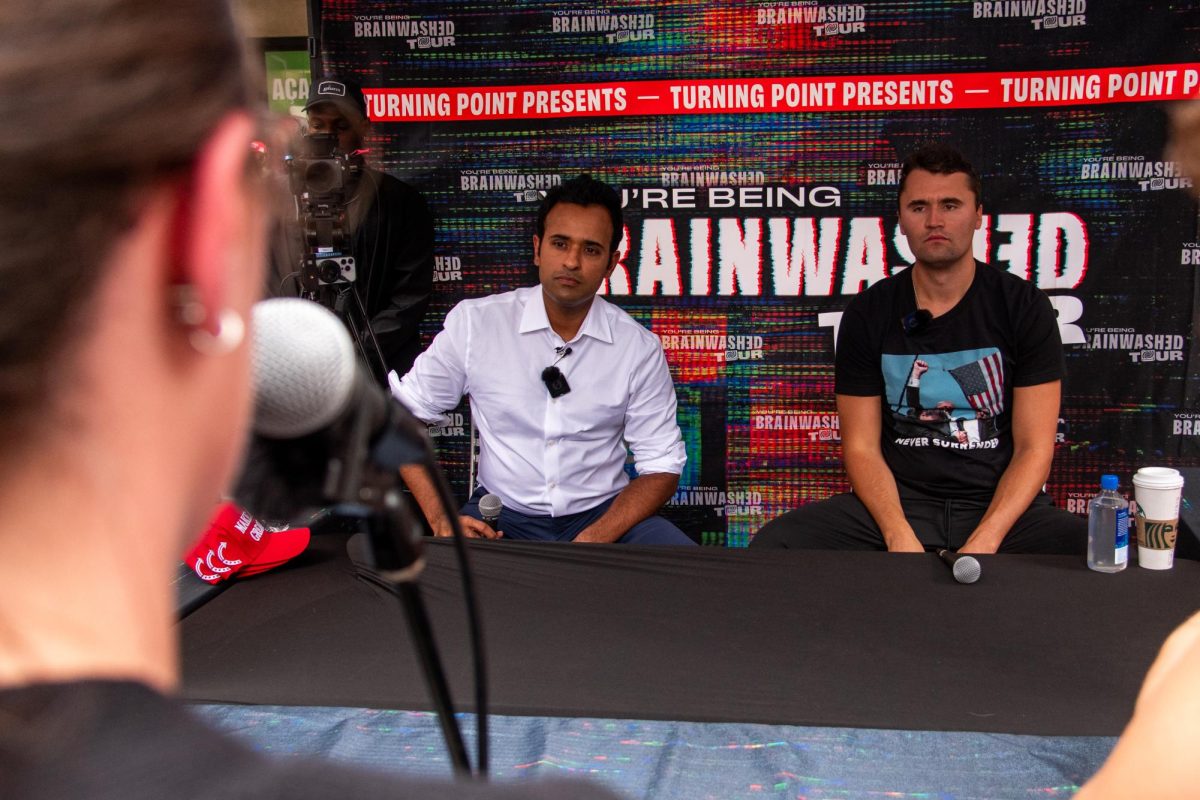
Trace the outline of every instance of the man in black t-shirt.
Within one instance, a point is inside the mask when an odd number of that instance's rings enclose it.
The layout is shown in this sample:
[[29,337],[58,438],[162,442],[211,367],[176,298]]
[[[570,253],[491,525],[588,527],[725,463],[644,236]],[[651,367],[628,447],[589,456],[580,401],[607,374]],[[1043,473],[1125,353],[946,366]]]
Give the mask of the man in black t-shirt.
[[913,267],[876,284],[850,302],[841,322],[836,354],[835,385],[846,469],[853,491],[785,514],[761,528],[752,546],[864,549],[916,552],[946,548],[966,553],[1025,552],[1084,553],[1086,522],[1053,506],[1043,489],[1053,455],[1063,375],[1062,349],[1055,313],[1045,295],[1026,281],[973,259],[973,238],[982,223],[981,185],[971,165],[953,148],[937,145],[921,148],[905,161],[899,192],[899,224],[915,257]]

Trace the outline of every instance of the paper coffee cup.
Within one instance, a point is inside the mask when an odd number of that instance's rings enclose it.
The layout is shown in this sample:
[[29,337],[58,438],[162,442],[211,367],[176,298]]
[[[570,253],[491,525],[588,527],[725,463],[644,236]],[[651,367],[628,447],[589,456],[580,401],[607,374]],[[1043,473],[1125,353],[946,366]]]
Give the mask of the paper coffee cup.
[[1137,523],[1138,562],[1141,567],[1160,570],[1172,568],[1177,532],[1181,493],[1183,478],[1177,470],[1163,467],[1145,467],[1138,470],[1132,480],[1138,509]]

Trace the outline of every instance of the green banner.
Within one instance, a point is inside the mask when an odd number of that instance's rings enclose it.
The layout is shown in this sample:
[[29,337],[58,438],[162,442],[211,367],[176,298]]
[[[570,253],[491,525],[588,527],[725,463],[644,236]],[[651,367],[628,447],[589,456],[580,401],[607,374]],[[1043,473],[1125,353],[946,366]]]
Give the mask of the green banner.
[[307,98],[310,78],[309,57],[305,50],[297,51],[278,51],[265,53],[265,61],[268,95],[270,109],[274,112],[286,114],[300,114]]

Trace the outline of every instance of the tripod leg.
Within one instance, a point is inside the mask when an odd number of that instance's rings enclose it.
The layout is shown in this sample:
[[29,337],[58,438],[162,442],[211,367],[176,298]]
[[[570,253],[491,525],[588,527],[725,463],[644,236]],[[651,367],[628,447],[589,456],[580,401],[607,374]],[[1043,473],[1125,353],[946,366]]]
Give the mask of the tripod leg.
[[388,368],[376,336],[366,316],[365,308],[353,284],[348,284],[339,294],[336,311],[351,332],[358,347],[361,356],[381,385],[387,385]]

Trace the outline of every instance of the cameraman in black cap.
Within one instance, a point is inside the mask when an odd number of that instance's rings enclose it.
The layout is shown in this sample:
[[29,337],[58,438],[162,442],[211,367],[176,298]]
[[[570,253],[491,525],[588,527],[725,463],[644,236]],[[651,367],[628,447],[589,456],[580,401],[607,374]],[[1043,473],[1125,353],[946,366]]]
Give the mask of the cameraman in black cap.
[[[356,265],[355,289],[362,301],[370,326],[379,344],[386,368],[404,375],[421,349],[418,326],[432,296],[434,220],[423,197],[415,188],[387,174],[364,165],[354,172],[346,193],[346,219]],[[371,127],[362,90],[352,83],[329,78],[313,82],[306,107],[309,136],[331,135],[337,152],[361,161],[364,141]],[[288,271],[296,270],[295,242],[289,242]]]

